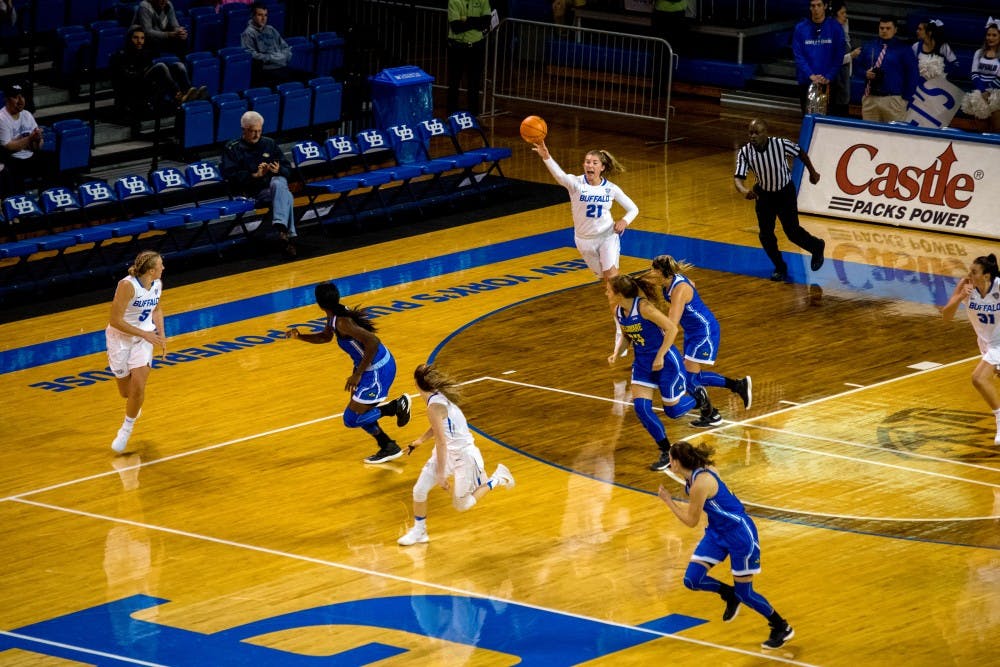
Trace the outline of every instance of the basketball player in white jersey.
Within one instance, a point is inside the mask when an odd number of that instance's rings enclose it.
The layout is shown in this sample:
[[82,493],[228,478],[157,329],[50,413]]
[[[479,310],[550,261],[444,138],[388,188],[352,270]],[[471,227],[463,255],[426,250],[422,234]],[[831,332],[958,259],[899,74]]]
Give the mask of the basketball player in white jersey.
[[[638,214],[638,207],[618,186],[607,180],[606,176],[625,171],[612,154],[603,150],[591,150],[585,156],[583,166],[584,174],[577,176],[566,174],[552,157],[544,142],[532,145],[556,181],[567,188],[570,197],[576,245],[578,250],[590,269],[606,283],[618,275],[620,256],[620,236]],[[612,310],[616,333],[613,356],[627,353],[626,342],[618,326],[617,320]],[[615,221],[611,213],[613,201],[625,208],[625,214]]]
[[[457,382],[430,364],[420,364],[413,374],[421,396],[426,403],[430,428],[409,446],[407,455],[426,440],[434,438],[435,446],[429,459],[422,469],[413,489],[414,526],[397,541],[403,546],[429,542],[426,525],[428,493],[436,486],[451,492],[454,507],[461,512],[469,510],[493,488],[513,488],[514,480],[508,468],[502,464],[498,464],[492,476],[487,477],[481,452],[475,444],[465,417],[458,404],[461,398]],[[449,484],[449,477],[453,477],[453,484]]]
[[996,374],[1000,374],[1000,272],[995,254],[976,258],[971,265],[968,275],[959,282],[947,304],[942,309],[942,315],[947,322],[952,319],[961,303],[966,303],[968,317],[977,335],[977,341],[982,357],[972,374],[972,384],[988,404],[996,419],[997,429],[994,444],[1000,445],[1000,400],[994,383]]
[[151,368],[154,346],[160,348],[162,354],[166,353],[166,342],[163,311],[160,305],[162,290],[161,278],[164,267],[162,257],[156,251],[141,251],[128,271],[128,275],[119,281],[111,308],[110,319],[106,334],[109,368],[116,377],[119,394],[126,399],[125,419],[111,445],[113,450],[120,453],[125,450],[144,401],[146,384]]

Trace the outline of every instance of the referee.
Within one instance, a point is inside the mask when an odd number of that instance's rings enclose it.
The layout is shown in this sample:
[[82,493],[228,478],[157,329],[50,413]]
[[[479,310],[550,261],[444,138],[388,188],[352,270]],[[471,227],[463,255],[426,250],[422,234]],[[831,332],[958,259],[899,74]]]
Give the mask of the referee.
[[[787,266],[779,250],[775,230],[775,217],[780,221],[785,234],[790,241],[812,254],[810,269],[818,272],[824,261],[825,241],[814,236],[801,227],[798,217],[796,188],[792,182],[787,157],[798,157],[809,172],[810,183],[815,184],[821,180],[806,152],[789,139],[768,137],[768,125],[764,120],[754,119],[749,126],[749,142],[740,149],[737,155],[734,182],[737,189],[749,200],[754,200],[759,229],[758,236],[762,246],[775,268],[769,279],[779,282],[787,280]],[[749,169],[756,177],[756,184],[749,190],[744,183]]]

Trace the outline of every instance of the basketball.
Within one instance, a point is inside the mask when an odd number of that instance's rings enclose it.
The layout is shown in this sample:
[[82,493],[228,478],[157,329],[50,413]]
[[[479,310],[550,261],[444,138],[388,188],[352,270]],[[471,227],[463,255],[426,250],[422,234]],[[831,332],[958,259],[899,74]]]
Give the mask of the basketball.
[[534,144],[541,143],[545,138],[547,134],[547,126],[544,120],[538,116],[533,115],[525,118],[520,125],[520,135],[526,142]]

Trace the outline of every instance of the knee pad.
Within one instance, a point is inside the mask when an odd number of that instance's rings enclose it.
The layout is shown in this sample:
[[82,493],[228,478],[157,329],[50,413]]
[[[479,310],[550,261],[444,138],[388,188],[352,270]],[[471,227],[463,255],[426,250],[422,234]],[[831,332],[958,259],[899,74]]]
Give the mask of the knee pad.
[[701,590],[700,585],[706,575],[708,570],[703,564],[692,561],[690,561],[685,572],[683,582],[686,587],[691,590]]
[[343,423],[349,428],[363,427],[377,421],[380,413],[376,407],[363,413],[359,413],[349,409],[345,410],[343,416]]
[[633,404],[637,417],[649,433],[653,436],[654,440],[658,441],[665,437],[665,430],[662,424],[653,411],[651,399],[638,398],[633,400]]
[[435,472],[429,471],[425,467],[421,472],[413,488],[413,499],[417,502],[426,502],[431,489],[433,489],[437,482]]
[[680,400],[672,405],[668,405],[664,404],[663,407],[665,414],[672,419],[678,419],[687,413],[688,409],[687,402],[693,403],[694,401],[690,397],[686,396],[689,400],[688,402]]
[[460,512],[465,512],[472,508],[477,502],[476,498],[471,494],[459,497],[458,495],[452,498],[452,503],[456,510]]

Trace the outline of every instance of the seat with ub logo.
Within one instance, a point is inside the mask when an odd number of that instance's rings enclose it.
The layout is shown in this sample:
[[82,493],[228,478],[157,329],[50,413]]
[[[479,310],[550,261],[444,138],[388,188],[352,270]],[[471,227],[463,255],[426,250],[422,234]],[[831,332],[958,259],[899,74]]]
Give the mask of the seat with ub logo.
[[479,182],[475,177],[475,168],[484,162],[479,154],[456,152],[455,143],[449,125],[440,119],[433,118],[418,123],[417,127],[425,146],[426,156],[430,159],[447,161],[452,163],[453,169],[461,171],[461,175],[450,180],[451,192],[460,193],[467,191],[479,191]]
[[424,189],[421,193],[421,199],[433,198],[438,199],[450,199],[453,193],[446,187],[445,175],[458,167],[453,161],[432,159],[428,153],[427,146],[418,131],[405,123],[389,127],[386,132],[391,139],[396,156],[400,164],[412,165],[421,169],[423,173],[432,177],[427,181]]
[[[334,204],[344,204],[356,219],[386,212],[381,197],[380,188],[392,180],[388,173],[370,172],[366,170],[362,154],[356,142],[346,135],[339,135],[328,138],[324,143],[329,163],[334,177],[308,183],[307,190],[340,195]],[[365,190],[348,199],[347,194],[357,190]]]
[[[214,209],[216,213],[214,220],[210,222],[206,230],[210,242],[217,251],[224,245],[232,244],[249,238],[250,234],[244,219],[245,215],[256,210],[254,199],[240,196],[233,196],[229,184],[223,177],[217,164],[206,161],[191,163],[185,167],[185,174],[195,204],[202,208]],[[234,236],[233,232],[238,226],[243,233],[239,236]],[[221,226],[221,232],[213,231],[215,226]]]
[[374,128],[369,128],[358,133],[356,137],[357,144],[360,150],[363,163],[369,173],[385,173],[390,179],[389,187],[381,188],[384,203],[390,211],[412,208],[421,209],[420,202],[412,186],[412,182],[424,175],[424,171],[415,164],[404,165],[399,163],[390,138],[386,133]]
[[2,205],[4,224],[4,234],[9,241],[0,245],[0,259],[16,258],[17,262],[2,267],[1,275],[5,284],[12,286],[18,283],[28,282],[48,276],[52,268],[49,263],[41,261],[32,261],[29,266],[29,258],[43,252],[54,251],[58,254],[65,248],[75,244],[72,239],[58,235],[37,236],[18,240],[18,235],[44,228],[46,218],[36,199],[24,194],[18,194],[4,199]]
[[109,241],[114,238],[113,229],[114,223],[121,215],[114,192],[106,182],[99,180],[93,180],[81,184],[77,189],[77,198],[80,208],[80,217],[84,225],[63,233],[71,234],[76,240],[77,246],[88,246],[91,250],[84,254],[79,265],[75,267],[75,271],[86,270],[91,273],[103,269],[107,270],[110,265],[106,248]]
[[[151,230],[151,220],[160,218],[154,191],[145,178],[136,174],[119,177],[114,183],[114,191],[122,215],[121,219],[108,223],[114,238],[123,238],[130,241],[129,250],[135,245],[140,237]],[[183,218],[176,216],[182,223]]]
[[163,216],[150,218],[150,229],[164,231],[176,251],[185,251],[194,247],[204,233],[206,234],[209,224],[220,217],[219,209],[209,206],[199,206],[184,172],[175,167],[165,167],[153,171],[150,175],[150,183],[154,192],[158,210]]
[[489,174],[495,170],[498,176],[505,179],[500,162],[511,157],[513,151],[508,147],[495,147],[491,145],[485,132],[475,116],[467,111],[461,111],[451,114],[448,118],[448,122],[455,148],[458,152],[477,154],[487,167],[485,171],[481,172],[484,176]]

